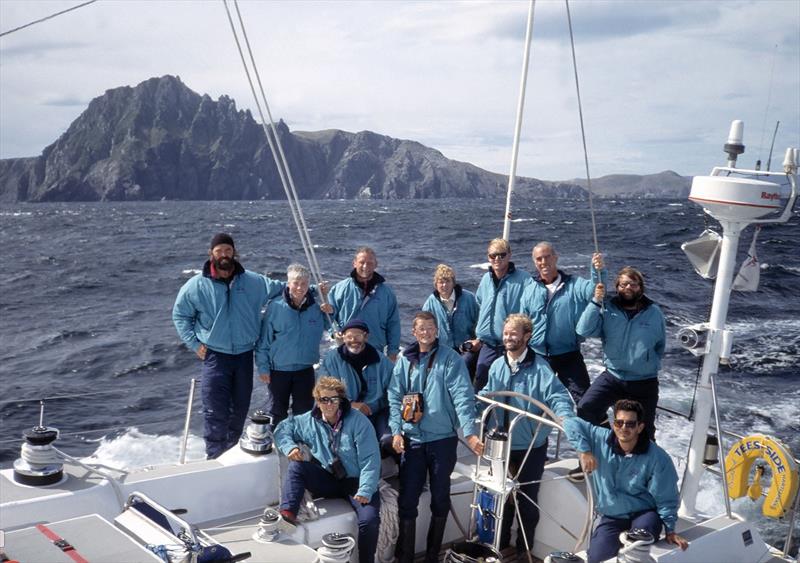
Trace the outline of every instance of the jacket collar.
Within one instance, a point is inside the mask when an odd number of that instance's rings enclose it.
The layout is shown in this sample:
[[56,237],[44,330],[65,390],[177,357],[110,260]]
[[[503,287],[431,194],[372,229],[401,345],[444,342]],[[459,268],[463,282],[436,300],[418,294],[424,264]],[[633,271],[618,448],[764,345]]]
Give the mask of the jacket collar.
[[[520,369],[526,368],[532,365],[535,361],[536,356],[536,352],[532,348],[528,347],[527,349],[527,353],[523,361],[519,365]],[[510,370],[510,365],[508,361],[507,355],[505,352],[503,355],[503,359],[506,365]]]
[[[645,295],[642,295],[638,303],[637,314],[645,310],[653,304],[654,302]],[[615,295],[615,296],[611,298],[611,302],[620,309],[625,310],[619,297]]]
[[[462,288],[459,284],[455,284],[453,289],[454,293],[454,303],[456,306],[463,292]],[[441,300],[440,292],[434,288],[433,294],[437,299]]]
[[491,276],[493,282],[496,287],[503,279],[504,279],[513,273],[516,269],[514,262],[509,262],[509,266],[507,271],[503,278],[497,278],[496,274],[491,266],[489,268],[489,272]]
[[[225,283],[225,280],[217,278],[212,278],[211,271],[211,261],[207,260],[203,267],[203,276],[220,282]],[[235,277],[245,272],[245,270],[241,264],[238,261],[234,260],[235,267],[233,275],[227,280],[231,280]]]
[[[642,431],[639,435],[637,443],[630,454],[640,455],[646,453],[650,446],[650,442],[646,432]],[[614,453],[618,455],[624,456],[628,455],[620,446],[617,438],[613,430],[611,430],[606,440]]]
[[[562,284],[566,284],[571,277],[571,275],[566,273],[559,269],[560,270],[556,270],[561,277]],[[537,273],[534,279],[537,282],[543,284],[541,285],[546,285],[545,281],[541,277],[537,270]]]
[[355,268],[353,268],[350,274],[350,276],[353,280],[355,284],[363,290],[365,295],[370,293],[379,285],[384,283],[385,279],[382,275],[377,272],[374,272],[373,275],[369,281],[363,284],[358,278]]
[[304,311],[313,305],[315,301],[313,292],[309,289],[305,296],[304,300],[299,307],[295,306],[290,294],[288,286],[284,288],[283,295],[285,302],[293,309],[297,310],[301,312]]
[[376,348],[368,343],[365,343],[365,348],[358,354],[354,354],[350,353],[345,344],[340,345],[337,349],[340,356],[348,363],[352,365],[355,364],[365,366],[375,364],[380,362],[380,356]]
[[[416,342],[403,351],[404,358],[405,356],[413,366],[419,364],[420,357],[421,355],[418,342]],[[431,355],[435,354],[439,346],[439,342],[438,338],[437,338],[428,354]]]

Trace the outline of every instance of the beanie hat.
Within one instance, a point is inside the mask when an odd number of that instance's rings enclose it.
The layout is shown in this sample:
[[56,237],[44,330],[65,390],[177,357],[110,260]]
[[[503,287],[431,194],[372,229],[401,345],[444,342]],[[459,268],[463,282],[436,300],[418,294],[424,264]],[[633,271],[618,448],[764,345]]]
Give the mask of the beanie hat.
[[227,244],[235,248],[234,242],[232,238],[229,234],[225,233],[217,233],[212,237],[210,245],[210,249],[212,249],[219,245],[223,244]]
[[353,328],[361,330],[366,333],[369,333],[368,325],[363,320],[359,319],[352,319],[346,323],[342,330],[343,333],[350,329],[354,329]]

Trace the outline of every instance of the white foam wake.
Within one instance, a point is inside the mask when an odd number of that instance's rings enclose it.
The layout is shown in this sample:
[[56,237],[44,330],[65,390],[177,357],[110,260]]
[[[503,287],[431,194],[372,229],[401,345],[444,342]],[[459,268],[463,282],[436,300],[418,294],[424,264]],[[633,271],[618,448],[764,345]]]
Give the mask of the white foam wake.
[[[146,466],[167,464],[177,462],[179,458],[181,437],[177,436],[148,434],[140,431],[135,427],[130,427],[119,437],[100,439],[99,445],[93,454],[83,460],[92,463],[97,463],[123,470],[128,470]],[[205,458],[203,438],[189,434],[186,459],[191,461]]]

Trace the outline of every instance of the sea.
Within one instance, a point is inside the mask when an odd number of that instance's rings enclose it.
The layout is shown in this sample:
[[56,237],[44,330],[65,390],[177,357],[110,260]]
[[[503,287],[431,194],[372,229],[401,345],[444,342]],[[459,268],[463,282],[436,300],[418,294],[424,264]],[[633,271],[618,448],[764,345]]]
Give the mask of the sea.
[[[286,201],[187,201],[78,203],[0,204],[0,247],[7,272],[0,280],[0,467],[8,468],[18,455],[22,433],[40,422],[40,402],[44,400],[44,424],[60,429],[59,447],[68,453],[124,469],[178,460],[191,379],[200,377],[200,362],[181,344],[171,320],[172,304],[181,285],[201,270],[213,232],[231,232],[244,267],[282,280],[290,262],[307,262]],[[410,342],[410,320],[432,290],[432,273],[439,262],[452,265],[462,286],[473,291],[482,277],[487,241],[502,234],[503,200],[449,200],[395,201],[302,201],[303,212],[324,278],[333,282],[349,275],[354,248],[368,244],[378,252],[378,270],[396,291],[400,306],[404,344]],[[762,432],[778,437],[800,457],[800,219],[796,214],[788,224],[763,227],[757,243],[761,282],[757,292],[732,294],[727,327],[735,332],[732,361],[718,375],[720,414],[724,428],[743,434]],[[714,283],[697,275],[680,249],[681,243],[696,238],[707,226],[718,227],[696,204],[683,200],[595,199],[597,238],[611,274],[629,264],[645,273],[647,294],[663,308],[667,319],[668,345],[660,376],[661,404],[675,412],[659,414],[657,440],[671,453],[681,476],[689,438],[698,360],[679,346],[674,336],[681,327],[708,319]],[[586,277],[594,247],[589,204],[585,201],[518,198],[514,205],[510,239],[515,266],[531,271],[531,247],[540,240],[552,241],[560,255],[559,268]],[[710,514],[725,509],[717,477],[705,476],[697,506]],[[203,458],[199,388],[192,406],[188,458]],[[761,519],[761,531],[773,544],[782,546],[788,523]],[[592,376],[602,371],[599,340],[584,342],[584,352]],[[746,498],[733,501],[733,510],[757,520],[761,505]],[[251,408],[264,405],[266,387],[256,381]],[[753,228],[742,234],[738,262],[745,258]]]

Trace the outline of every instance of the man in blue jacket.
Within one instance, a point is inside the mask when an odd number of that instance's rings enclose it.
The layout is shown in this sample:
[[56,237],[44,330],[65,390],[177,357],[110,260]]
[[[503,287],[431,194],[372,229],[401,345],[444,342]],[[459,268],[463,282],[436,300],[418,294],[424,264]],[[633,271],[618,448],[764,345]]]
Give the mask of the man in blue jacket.
[[[522,314],[511,314],[505,321],[503,331],[504,354],[493,363],[490,370],[488,383],[479,394],[484,395],[499,391],[511,391],[525,395],[544,403],[557,415],[564,418],[574,417],[574,404],[568,392],[545,360],[528,346],[533,330],[530,318]],[[510,467],[521,484],[517,500],[520,518],[516,544],[518,560],[522,560],[522,555],[534,545],[534,534],[539,518],[539,510],[535,503],[538,497],[539,483],[543,474],[547,455],[548,439],[553,427],[538,424],[532,420],[524,420],[515,425],[511,439]],[[511,525],[515,511],[513,507],[507,507],[504,511],[501,533],[501,548],[510,545]],[[495,399],[505,402],[511,406],[542,417],[542,410],[529,402],[515,397]],[[492,418],[503,431],[508,431],[510,420],[513,415],[505,416],[503,410],[495,409]]]
[[375,271],[378,263],[374,250],[369,247],[359,247],[356,252],[353,262],[353,269],[349,277],[335,284],[331,290],[329,300],[335,310],[334,317],[339,327],[354,319],[362,319],[369,326],[369,343],[378,350],[385,353],[393,363],[396,359],[400,341],[400,320],[396,297],[393,291],[382,276]]
[[347,397],[352,407],[368,417],[375,428],[376,435],[379,441],[386,436],[388,445],[388,408],[387,391],[393,368],[392,364],[385,355],[368,343],[369,328],[363,320],[353,319],[343,327],[342,336],[344,343],[337,348],[330,350],[325,354],[319,373],[342,380],[347,390]]
[[456,281],[455,271],[449,266],[445,264],[439,264],[436,268],[433,281],[434,289],[423,305],[421,310],[432,312],[437,318],[439,345],[448,346],[460,353],[465,362],[470,373],[471,379],[475,377],[475,368],[480,342],[475,336],[475,330],[479,309],[475,295],[471,292],[461,287]]
[[619,400],[614,405],[613,431],[593,425],[579,418],[565,419],[564,425],[568,438],[579,453],[581,465],[586,472],[592,474],[591,481],[595,498],[595,510],[603,516],[591,535],[588,552],[588,563],[597,563],[616,556],[621,546],[619,533],[635,528],[645,528],[657,541],[663,527],[666,531],[666,541],[685,550],[689,543],[675,532],[679,499],[676,471],[669,455],[654,443],[647,440],[642,407],[637,401]]
[[601,254],[597,253],[592,256],[591,279],[585,279],[565,273],[557,268],[558,254],[551,243],[543,241],[537,244],[532,251],[533,263],[539,274],[526,288],[521,299],[521,312],[531,318],[534,330],[530,345],[538,354],[546,358],[551,367],[577,403],[589,387],[590,380],[580,348],[583,338],[576,334],[576,325],[587,304],[591,301],[597,283],[605,280],[605,271]]
[[[255,358],[260,380],[268,385],[269,391],[268,411],[272,419],[272,428],[286,418],[291,398],[292,413],[296,415],[309,411],[313,405],[312,391],[315,381],[314,364],[319,361],[320,354],[319,350],[322,334],[330,325],[324,313],[332,314],[333,308],[327,303],[319,304],[314,291],[310,289],[310,271],[302,264],[291,264],[287,269],[287,285],[282,296],[270,301],[262,322],[261,333],[255,349]],[[320,283],[320,291],[324,296],[326,287]]]
[[[364,415],[352,408],[346,398],[344,384],[335,378],[321,377],[314,387],[315,407],[309,412],[288,418],[278,425],[275,435],[276,446],[290,459],[288,470],[284,479],[280,510],[282,517],[291,524],[296,524],[298,511],[306,489],[316,496],[347,499],[357,514],[359,530],[358,537],[359,563],[372,563],[375,558],[380,525],[380,502],[379,483],[381,462],[378,445],[372,426]],[[310,459],[306,459],[301,449],[301,443],[310,450]]]
[[467,444],[479,456],[483,448],[478,436],[473,393],[464,362],[452,348],[438,345],[436,317],[428,311],[415,314],[411,330],[416,343],[405,350],[395,366],[389,391],[390,421],[393,448],[401,456],[399,499],[400,535],[398,539],[397,554],[400,563],[409,563],[414,560],[416,522],[419,498],[430,474],[431,519],[427,537],[425,563],[434,563],[438,560],[450,506],[450,476],[455,466],[458,441],[457,430],[462,427]]
[[619,399],[623,398],[636,400],[642,405],[648,438],[655,441],[655,419],[659,393],[658,374],[665,349],[666,335],[664,315],[658,306],[644,295],[645,283],[642,274],[634,268],[626,267],[619,272],[616,281],[617,296],[611,299],[605,299],[605,284],[597,284],[594,298],[586,307],[575,330],[583,337],[600,336],[602,340],[605,370],[594,381],[578,405],[578,417],[598,425],[607,420],[607,409]]
[[201,386],[204,415],[204,436],[207,459],[216,458],[238,441],[248,412],[253,384],[253,350],[260,334],[261,311],[268,300],[281,294],[286,284],[246,270],[238,263],[233,239],[229,234],[219,233],[212,238],[209,251],[209,259],[203,267],[203,272],[189,279],[179,291],[173,309],[173,321],[181,339],[203,362]]
[[487,255],[490,264],[489,271],[482,278],[476,293],[476,298],[479,305],[479,313],[476,330],[476,336],[481,342],[477,364],[474,386],[476,391],[480,391],[486,384],[490,366],[503,352],[502,336],[505,319],[511,314],[520,312],[522,295],[525,288],[532,281],[529,273],[517,269],[511,259],[511,246],[505,239],[494,239],[488,244]]

